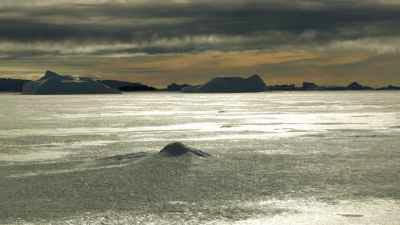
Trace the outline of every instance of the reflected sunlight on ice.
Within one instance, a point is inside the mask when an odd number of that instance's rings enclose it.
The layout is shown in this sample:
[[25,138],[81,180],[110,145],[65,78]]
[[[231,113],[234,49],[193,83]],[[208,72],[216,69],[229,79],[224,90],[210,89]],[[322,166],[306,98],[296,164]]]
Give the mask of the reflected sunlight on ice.
[[293,210],[291,212],[287,212],[273,216],[257,218],[234,222],[220,223],[222,225],[232,224],[233,225],[259,225],[263,224],[274,225],[343,225],[397,225],[400,220],[400,202],[391,200],[369,199],[370,200],[358,201],[340,201],[333,204],[323,203],[325,202],[299,200],[279,201],[270,201],[257,203],[255,207],[265,207],[265,205]]
[[[367,92],[282,92],[247,94],[191,94],[169,93],[139,93],[119,95],[55,96],[0,95],[0,224],[25,224],[23,225],[108,224],[190,224],[243,225],[252,224],[291,225],[398,225],[400,208],[399,196],[400,95],[396,92]],[[174,159],[159,157],[157,152],[167,144],[178,140],[211,154],[207,159],[186,158]],[[138,154],[144,158],[126,157],[116,161],[114,156]]]
[[[13,105],[0,108],[0,142],[9,155],[14,151],[20,153],[21,149],[19,145],[23,144],[25,150],[38,151],[58,151],[61,146],[67,151],[84,151],[90,147],[106,147],[116,143],[121,145],[134,144],[143,149],[156,149],[172,139],[182,141],[197,142],[209,145],[213,141],[229,141],[234,142],[252,140],[265,141],[293,137],[315,137],[323,135],[338,136],[344,130],[359,132],[365,131],[386,134],[399,131],[400,121],[400,102],[398,93],[384,92],[353,92],[313,92],[301,93],[280,92],[274,93],[240,94],[174,94],[168,93],[142,94],[128,94],[120,96],[70,96],[36,96],[2,95],[4,105],[8,102]],[[0,156],[0,161],[13,159]],[[24,138],[23,142],[17,140]]]

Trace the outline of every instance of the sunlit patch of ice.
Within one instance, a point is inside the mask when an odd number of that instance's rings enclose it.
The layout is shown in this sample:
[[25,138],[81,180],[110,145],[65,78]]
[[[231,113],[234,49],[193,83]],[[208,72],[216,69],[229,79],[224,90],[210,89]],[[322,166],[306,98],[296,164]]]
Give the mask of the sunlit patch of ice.
[[70,154],[70,152],[64,151],[37,151],[35,152],[30,152],[22,154],[18,154],[0,153],[0,161],[23,162],[32,161],[53,160],[62,158]]
[[[22,152],[17,150],[14,152],[0,153],[0,161],[7,162],[26,162],[30,161],[34,162],[36,161],[55,160],[64,158],[73,154],[71,151],[75,149],[79,150],[85,147],[95,147],[106,146],[110,144],[116,143],[118,141],[104,141],[99,140],[95,141],[87,141],[75,142],[67,144],[62,142],[54,142],[43,144],[24,145],[25,150],[29,147],[30,151],[24,151]],[[17,148],[21,148],[20,146],[16,146],[10,145],[12,147]]]
[[73,142],[68,144],[62,143],[56,143],[44,144],[32,145],[30,146],[34,149],[43,149],[43,148],[55,150],[63,150],[67,148],[68,149],[80,149],[84,147],[85,147],[106,146],[110,144],[116,143],[118,141],[95,140],[97,141],[83,141]]
[[[243,131],[262,132],[285,132],[289,130],[302,130],[310,132],[323,132],[327,130],[338,129],[353,129],[372,130],[395,129],[393,122],[397,114],[391,113],[369,113],[368,117],[364,117],[359,113],[336,113],[333,115],[330,113],[296,113],[292,112],[288,113],[273,113],[237,112],[217,117],[218,123],[209,121],[216,118],[214,113],[206,112],[202,112],[202,116],[196,117],[198,119],[208,119],[208,121],[192,123],[188,123],[168,124],[155,126],[119,127],[115,126],[103,127],[82,127],[49,129],[18,129],[4,130],[0,131],[0,135],[6,137],[16,137],[34,135],[44,135],[61,136],[85,134],[103,134],[156,131],[158,132],[169,131],[188,131],[217,132],[234,131],[239,132]],[[151,115],[151,112],[147,111],[146,114]],[[188,117],[194,117],[193,113]],[[175,115],[177,119],[180,115]]]
[[292,213],[288,212],[271,216],[255,218],[240,221],[223,223],[225,222],[218,223],[221,224],[248,225],[259,225],[263,224],[274,225],[355,225],[397,225],[400,220],[400,202],[395,200],[369,199],[370,200],[354,201],[349,200],[343,201],[339,201],[334,204],[312,200],[310,201],[305,200],[271,201],[254,203],[254,207],[260,207],[264,205],[272,205],[270,206],[285,208],[294,210],[297,213]]
[[[102,213],[83,213],[80,215],[55,221],[26,222],[20,221],[14,224],[23,225],[55,225],[84,224],[101,225],[105,224],[114,225],[129,225],[140,224],[175,225],[182,224],[193,225],[197,224],[212,225],[319,225],[397,225],[400,220],[400,202],[393,200],[371,199],[359,201],[339,201],[333,204],[312,200],[304,199],[296,200],[275,200],[255,202],[245,202],[237,203],[237,207],[224,205],[219,209],[211,207],[203,212],[201,208],[196,209],[199,211],[191,211],[191,204],[184,202],[170,202],[171,210],[159,212],[152,212],[144,213],[124,211],[109,211]],[[244,217],[248,219],[234,219]],[[255,216],[251,211],[255,211]]]
[[125,132],[144,132],[153,131],[157,132],[166,131],[177,131],[181,130],[198,131],[217,131],[221,125],[217,123],[204,122],[206,123],[189,123],[177,124],[161,126],[153,126],[131,127],[122,127],[118,128],[112,127],[95,127],[97,128],[90,127],[68,128],[46,129],[22,129],[8,130],[0,131],[0,135],[7,137],[8,136],[22,136],[41,135],[60,136],[77,135],[100,134],[108,134]]
[[31,172],[19,174],[13,174],[6,177],[10,178],[21,178],[38,176],[43,175],[50,175],[61,174],[77,172],[90,171],[105,169],[118,168],[119,168],[129,165],[127,164],[117,164],[115,165],[100,166],[88,167],[79,167],[75,168],[58,170],[48,171],[41,171]]
[[58,118],[65,119],[75,119],[94,118],[98,117],[99,118],[116,117],[141,116],[175,116],[179,115],[186,116],[205,115],[215,113],[215,111],[203,111],[199,112],[193,111],[176,111],[172,110],[168,111],[163,111],[159,110],[161,111],[115,111],[111,113],[101,113],[93,114],[89,113],[71,114],[64,114],[54,115]]
[[286,137],[300,136],[305,134],[309,134],[311,132],[285,132],[281,131],[283,132],[269,132],[251,133],[223,134],[218,134],[200,137],[186,138],[177,139],[180,141],[209,141],[228,140],[260,140],[273,139],[288,138]]
[[61,142],[53,142],[42,144],[35,144],[29,145],[34,148],[53,147],[59,147],[63,149],[66,147],[71,148],[76,148],[92,146],[105,146],[116,142],[118,141],[95,140],[93,141],[79,141],[66,144],[67,143]]

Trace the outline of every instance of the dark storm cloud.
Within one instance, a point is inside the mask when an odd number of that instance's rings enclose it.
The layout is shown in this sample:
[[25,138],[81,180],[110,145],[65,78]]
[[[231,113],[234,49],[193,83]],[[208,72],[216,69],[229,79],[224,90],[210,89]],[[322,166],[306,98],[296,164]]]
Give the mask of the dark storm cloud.
[[[42,52],[50,54],[74,54],[78,53],[95,54],[131,53],[147,53],[151,54],[177,52],[186,52],[210,50],[243,50],[266,49],[284,47],[298,47],[322,45],[340,41],[351,41],[365,39],[396,38],[400,36],[400,5],[394,1],[365,1],[361,3],[354,1],[314,1],[310,0],[290,1],[241,1],[237,0],[212,2],[203,0],[199,1],[149,1],[145,4],[140,1],[103,1],[97,4],[90,0],[63,2],[45,1],[6,1],[0,9],[0,41],[8,43],[8,49],[2,51],[7,54],[17,53]],[[36,42],[45,49],[23,49],[27,42]],[[82,50],[82,46],[90,46],[88,48]],[[70,51],[74,47],[77,51]]]

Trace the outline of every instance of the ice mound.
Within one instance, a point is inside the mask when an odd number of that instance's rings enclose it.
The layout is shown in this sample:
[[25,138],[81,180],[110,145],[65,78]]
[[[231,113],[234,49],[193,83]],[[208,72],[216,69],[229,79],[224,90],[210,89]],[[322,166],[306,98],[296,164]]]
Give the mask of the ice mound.
[[186,155],[193,155],[201,157],[207,157],[211,156],[211,155],[207,153],[200,150],[189,147],[180,142],[177,142],[169,144],[162,149],[159,154],[163,156],[174,157],[178,157]]

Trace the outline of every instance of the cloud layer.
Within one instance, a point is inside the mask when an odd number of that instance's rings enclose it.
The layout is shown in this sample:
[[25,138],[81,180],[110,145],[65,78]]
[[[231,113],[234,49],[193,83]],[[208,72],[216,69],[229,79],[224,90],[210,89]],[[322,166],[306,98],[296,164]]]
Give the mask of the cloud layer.
[[[228,0],[215,1],[203,0],[192,1],[188,0],[151,1],[125,0],[105,0],[101,1],[85,0],[74,1],[30,0],[19,1],[13,0],[0,2],[0,45],[8,47],[0,49],[0,55],[12,57],[83,54],[96,55],[121,55],[199,52],[211,50],[225,51],[264,50],[282,48],[308,48],[330,46],[337,46],[341,48],[352,48],[352,42],[357,50],[362,46],[355,43],[373,42],[375,47],[364,49],[382,52],[399,48],[398,41],[400,34],[400,3],[390,0],[348,1],[340,0],[286,0]],[[385,40],[384,45],[380,48],[381,40]]]
[[201,83],[212,77],[223,74],[233,74],[244,75],[255,73],[265,74],[264,78],[273,83],[300,83],[304,80],[314,81],[326,84],[345,84],[353,80],[365,81],[373,85],[400,84],[398,59],[400,50],[400,1],[394,0],[200,0],[1,0],[0,8],[0,76],[36,77],[48,68],[66,73],[91,74],[113,79],[140,81],[159,86],[163,86],[171,82]]

